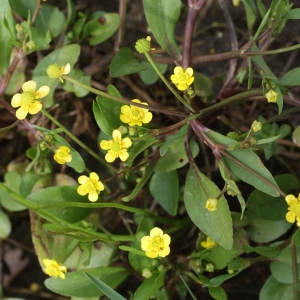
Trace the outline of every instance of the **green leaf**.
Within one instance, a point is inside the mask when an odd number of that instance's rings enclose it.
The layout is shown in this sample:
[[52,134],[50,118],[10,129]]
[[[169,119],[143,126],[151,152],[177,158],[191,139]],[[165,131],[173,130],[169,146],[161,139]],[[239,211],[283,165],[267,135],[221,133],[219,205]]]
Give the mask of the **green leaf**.
[[300,84],[300,67],[298,67],[291,70],[284,74],[281,80],[280,81],[283,85],[290,86],[299,86]]
[[254,252],[260,254],[258,255],[264,256],[270,258],[277,257],[280,255],[281,251],[278,247],[264,246],[260,246],[252,247],[249,245],[245,243],[243,244],[243,248],[246,254]]
[[197,274],[199,278],[203,283],[205,285],[209,287],[217,287],[219,286],[225,281],[236,276],[236,275],[240,273],[240,271],[237,271],[231,274],[225,274],[217,276],[209,280],[207,277],[200,273]]
[[[276,221],[284,219],[287,212],[287,204],[283,196],[277,197],[275,198],[260,191],[256,190],[248,197],[247,205],[248,211],[255,216],[262,219]],[[285,193],[287,193],[300,187],[300,184],[298,180],[295,176],[288,174],[282,174],[284,175],[279,175],[274,178],[280,189]]]
[[[27,209],[26,207],[20,204],[9,194],[5,191],[1,189],[0,190],[0,202],[3,208],[4,207],[6,210],[11,211],[23,211]],[[18,172],[14,171],[10,172],[7,172],[4,176],[4,180],[5,180],[4,184],[15,192],[19,194],[19,189],[21,184],[22,178],[22,177]]]
[[[29,195],[27,199],[39,207],[47,206],[56,203],[71,202],[90,203],[86,197],[80,196],[77,192],[77,187],[67,186],[58,186],[54,187],[50,187],[45,189],[42,189]],[[52,208],[44,209],[51,215],[66,221],[73,223],[78,222],[91,213],[91,209],[87,208],[77,207],[66,207],[62,208],[58,207],[56,208]]]
[[[97,96],[96,101],[98,105],[99,110],[95,109],[94,112],[97,123],[102,131],[111,137],[113,130],[118,129],[121,125],[125,125],[120,121],[121,108],[124,104],[118,101],[102,96]],[[121,95],[117,89],[112,85],[108,85],[108,93],[113,96],[121,97]]]
[[[223,162],[227,165],[231,172],[243,181],[255,187],[255,188],[275,197],[279,197],[279,193],[275,190],[274,191],[274,186],[278,188],[278,187],[272,175],[268,170],[263,164],[260,159],[252,150],[248,149],[244,149],[240,150],[238,149],[236,150],[227,150],[228,155],[234,158],[230,158],[226,156],[223,156]],[[211,130],[206,133],[215,143],[223,145],[237,145],[237,142]],[[262,178],[269,182],[272,186],[262,181]],[[239,165],[238,162],[246,166],[244,167]]]
[[175,57],[175,61],[180,55],[180,51],[175,39],[174,33],[176,24],[180,15],[181,7],[181,0],[143,0],[144,8],[145,15],[149,26],[155,38],[160,45],[171,57]]
[[[16,39],[15,24],[10,5],[8,0],[2,0],[1,2],[0,25],[0,50],[1,48],[0,55],[0,75],[5,75],[7,72],[9,66],[11,53],[13,45],[10,41],[12,39]],[[6,24],[7,26],[4,25]],[[9,28],[6,27],[8,26]]]
[[33,74],[33,78],[32,80],[36,82],[38,90],[42,86],[47,86],[50,88],[50,92],[44,99],[43,97],[44,108],[47,108],[53,105],[53,98],[54,92],[60,81],[59,79],[55,79],[51,78],[47,75],[46,71],[49,65],[56,63],[60,66],[64,66],[69,62],[72,68],[77,61],[80,53],[80,47],[77,43],[72,45],[68,45],[53,51],[42,59],[37,65],[34,70]]
[[279,282],[272,276],[270,276],[265,283],[260,292],[259,296],[259,300],[294,300],[293,291],[293,284],[284,284]]
[[174,134],[170,135],[168,135],[165,141],[161,144],[160,149],[160,155],[163,156],[166,154],[168,149],[171,144],[177,140],[177,139],[182,138],[187,134],[188,126],[188,124],[182,126],[179,131]]
[[193,83],[196,94],[201,97],[208,97],[213,95],[213,83],[211,79],[209,77],[199,73],[194,72],[194,79],[195,77],[194,83]]
[[0,209],[0,221],[1,219],[0,226],[0,238],[3,239],[7,238],[10,235],[12,227],[10,220],[7,214]]
[[220,193],[219,188],[208,178],[197,169],[190,169],[187,174],[186,183],[184,191],[184,200],[187,212],[194,223],[197,227],[216,242],[222,247],[227,250],[232,249],[233,243],[233,235],[231,214],[225,197],[223,195],[218,201],[218,207],[216,211],[211,212],[207,210],[205,206],[208,198],[216,198]]
[[297,246],[300,246],[300,229],[298,229],[293,236],[292,239],[293,244]]
[[179,181],[177,172],[178,171],[174,170],[169,172],[156,172],[152,177],[150,183],[150,192],[154,198],[162,207],[166,212],[172,216],[175,216],[177,212],[179,197]]
[[45,282],[45,286],[50,290],[61,295],[69,297],[84,297],[82,298],[94,297],[103,295],[103,293],[90,281],[84,273],[87,272],[94,277],[102,281],[112,288],[114,289],[115,287],[125,280],[129,273],[128,269],[117,267],[101,267],[99,268],[82,270],[73,272],[67,273],[64,280],[57,278],[48,278]]
[[256,145],[258,145],[267,144],[272,142],[275,141],[281,137],[281,134],[271,137],[263,139],[258,140],[256,143]]
[[[73,84],[67,81],[65,81],[63,85],[63,88],[65,91],[72,92],[79,98],[86,96],[90,91],[77,85],[73,85]],[[73,79],[76,80],[81,83],[85,85],[90,87],[91,85],[91,76],[87,75],[84,75],[84,72],[80,70],[74,69],[72,69],[70,73],[71,74],[67,74]]]
[[293,142],[298,146],[300,147],[300,125],[298,125],[293,132],[292,135]]
[[266,243],[275,240],[286,232],[291,228],[292,224],[287,222],[286,220],[271,221],[258,218],[246,211],[246,213],[245,213],[247,217],[249,222],[247,228],[246,228],[250,239],[255,242],[260,243]]
[[[147,69],[140,72],[140,77],[143,82],[148,85],[154,84],[160,77],[159,76],[153,68],[149,62],[145,62],[143,61],[142,63]],[[166,64],[156,64],[156,66],[162,74],[164,74],[168,68],[168,65]]]
[[251,32],[256,19],[256,9],[254,0],[242,0],[245,9],[247,22],[247,27]]
[[93,276],[88,273],[84,272],[84,273],[99,290],[104,294],[111,299],[118,300],[126,300],[126,298],[125,298],[115,291],[101,280]]
[[297,8],[293,9],[287,13],[285,14],[283,18],[286,19],[291,19],[296,20],[300,19],[300,8]]
[[219,287],[208,287],[209,291],[209,293],[214,299],[219,300],[226,300],[228,299],[226,294],[224,290],[221,286],[217,286]]
[[[273,261],[270,265],[270,269],[271,273],[275,280],[276,280],[281,283],[288,284],[293,284],[293,280],[292,261],[291,264],[282,263],[282,262]],[[300,266],[298,263],[297,265],[298,273],[300,270]]]
[[110,70],[110,74],[113,78],[127,75],[140,72],[147,69],[147,67],[141,63],[141,61],[136,58],[130,48],[125,47],[120,49],[113,59],[111,63]]
[[143,282],[134,293],[134,300],[147,300],[160,288],[164,285],[164,282],[165,272],[160,272],[162,273],[154,273],[151,277],[144,280]]
[[147,137],[147,138],[136,141],[134,143],[132,147],[131,146],[128,152],[129,152],[129,157],[126,163],[129,167],[131,167],[135,158],[146,149],[158,140],[154,137]]
[[153,172],[154,166],[156,165],[150,164],[146,169],[144,174],[140,181],[138,182],[134,189],[131,193],[131,194],[127,196],[122,198],[122,201],[127,202],[131,200],[136,196],[137,196],[140,191],[146,183],[151,176]]
[[20,191],[20,195],[25,198],[31,193],[33,188],[36,183],[40,178],[41,177],[37,175],[35,171],[31,170],[30,171],[25,173],[22,178],[19,190]]
[[[114,13],[105,13],[101,18],[102,22],[100,22],[98,18],[96,19],[97,23],[96,24],[97,26],[92,30],[91,35],[94,36],[89,39],[89,44],[92,46],[99,44],[111,37],[116,31],[118,28],[120,24],[120,18],[118,14]],[[89,24],[87,23],[86,27]]]
[[[182,167],[188,163],[188,159],[185,151],[184,144],[184,136],[180,136],[180,137],[173,140],[171,144],[168,144],[168,148],[166,153],[163,157],[159,158],[155,166],[155,171],[157,172],[162,171],[167,172],[173,170],[178,169]],[[199,152],[199,147],[197,143],[193,140],[191,140],[190,146],[193,157],[197,156]]]
[[85,163],[84,161],[78,152],[72,147],[70,145],[64,138],[57,134],[50,133],[52,134],[54,139],[53,140],[52,142],[54,146],[58,149],[61,146],[66,146],[70,149],[70,153],[72,157],[72,159],[70,162],[66,162],[66,166],[67,165],[75,170],[76,172],[81,173],[84,171],[85,167]]
[[215,268],[218,269],[222,269],[226,267],[229,261],[230,262],[237,254],[237,250],[235,246],[233,246],[231,250],[226,250],[223,248],[219,246],[216,246],[208,250],[208,256],[203,259],[213,264],[214,264]]
[[274,91],[278,94],[277,99],[278,110],[278,114],[280,114],[282,110],[283,106],[283,98],[282,93],[278,85],[277,84],[274,88]]

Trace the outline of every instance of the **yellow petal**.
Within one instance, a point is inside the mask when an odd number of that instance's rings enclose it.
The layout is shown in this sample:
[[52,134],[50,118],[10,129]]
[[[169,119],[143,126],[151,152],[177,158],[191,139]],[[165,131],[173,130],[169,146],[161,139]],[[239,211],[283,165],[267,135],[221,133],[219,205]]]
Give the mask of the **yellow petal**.
[[164,241],[164,245],[167,246],[170,244],[171,240],[170,236],[168,234],[164,234],[162,237],[163,241]]
[[25,119],[28,113],[29,107],[29,105],[22,105],[16,112],[16,117],[20,120],[21,120]]
[[124,123],[129,123],[131,121],[130,117],[126,116],[128,115],[122,115],[121,113],[120,118],[120,120]]
[[184,83],[179,83],[179,85],[177,85],[177,88],[182,91],[186,90],[187,89],[187,85]]
[[84,196],[88,193],[87,192],[84,186],[83,185],[79,185],[81,186],[78,186],[77,191],[78,194],[82,196]]
[[125,115],[128,115],[130,113],[131,109],[128,105],[125,105],[121,107],[121,113]]
[[144,236],[141,240],[141,248],[143,251],[147,251],[149,248],[149,243],[150,243],[152,239],[151,240],[150,236]]
[[62,75],[65,75],[69,74],[70,70],[70,64],[68,63],[64,68]]
[[130,138],[126,137],[128,138],[123,139],[121,144],[122,148],[127,148],[131,146],[132,144],[132,140],[131,142]]
[[153,237],[158,236],[162,237],[163,236],[163,232],[160,228],[156,227],[154,227],[150,232],[150,236]]
[[89,178],[87,176],[83,175],[78,178],[78,182],[81,184],[84,184]]
[[185,74],[189,76],[190,78],[193,74],[193,69],[192,68],[188,68],[185,70]]
[[36,101],[32,102],[29,106],[29,113],[31,114],[35,114],[39,112],[42,108],[42,104],[38,101]]
[[94,182],[95,182],[99,181],[99,177],[95,172],[91,172],[90,175],[90,179]]
[[186,82],[187,85],[191,85],[194,81],[194,77],[191,77],[187,79]]
[[165,246],[159,253],[160,258],[161,257],[164,257],[168,255],[169,255],[170,251],[170,250],[169,246]]
[[44,97],[49,94],[50,90],[48,86],[42,86],[35,94],[35,99],[39,99]]
[[126,150],[122,150],[117,154],[119,154],[119,158],[123,161],[126,161],[128,159],[129,155],[127,151]]
[[289,196],[288,194],[285,198],[286,201],[289,206],[293,206],[297,204],[298,202],[297,198],[293,195],[291,193]]
[[176,75],[180,75],[184,73],[183,68],[179,66],[176,66],[174,69],[174,74]]
[[116,156],[111,154],[109,151],[105,156],[105,160],[110,163],[114,161],[116,158]]
[[22,102],[21,98],[21,94],[18,93],[14,95],[11,101],[12,108],[13,107],[15,108],[21,106]]
[[[130,102],[140,103],[142,102],[138,99],[134,99]],[[141,104],[146,104],[147,106],[147,103],[143,103]]]
[[62,271],[61,273],[60,271],[59,276],[61,279],[65,279],[65,275]]
[[286,215],[286,220],[291,223],[294,223],[296,219],[296,213],[293,211],[289,211]]
[[29,82],[25,82],[22,86],[22,90],[25,91],[30,91],[34,93],[35,93],[36,85],[37,84],[33,81],[27,81]]
[[112,134],[112,136],[115,142],[120,142],[121,140],[121,132],[118,130],[114,130]]
[[95,186],[97,190],[102,191],[104,190],[104,184],[103,186],[102,181],[101,183],[100,181],[96,183]]
[[66,162],[71,162],[72,160],[72,156],[69,154],[64,158]]
[[112,141],[102,140],[100,143],[100,148],[104,150],[107,150],[111,149]]
[[95,191],[91,191],[93,192],[90,192],[88,197],[89,201],[94,202],[98,200],[98,193]]
[[150,258],[154,258],[158,257],[158,253],[153,251],[146,251],[146,256]]
[[142,118],[142,122],[146,124],[147,123],[149,123],[152,119],[152,113],[150,112],[148,112],[144,114]]
[[50,264],[51,266],[51,260],[47,259],[43,259],[43,263],[47,268]]
[[179,83],[179,77],[178,76],[173,74],[173,76],[172,74],[170,78],[171,80],[174,84]]

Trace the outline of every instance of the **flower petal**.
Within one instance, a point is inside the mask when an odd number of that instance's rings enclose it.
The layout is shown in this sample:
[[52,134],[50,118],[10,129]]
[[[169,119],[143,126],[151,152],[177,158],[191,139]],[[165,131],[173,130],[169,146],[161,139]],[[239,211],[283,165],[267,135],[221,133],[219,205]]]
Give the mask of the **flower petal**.
[[286,215],[286,220],[291,223],[294,223],[296,219],[296,213],[293,211],[289,211]]
[[11,101],[12,108],[13,107],[15,108],[21,106],[22,102],[21,98],[21,94],[19,93],[18,93],[14,95]]
[[167,246],[170,244],[171,240],[170,236],[167,234],[163,234],[162,238],[164,242],[164,245]]
[[161,257],[164,257],[168,255],[169,255],[170,251],[170,247],[169,246],[165,246],[159,253],[160,258]]
[[108,150],[111,149],[112,143],[112,141],[102,140],[100,143],[100,148],[104,150]]
[[173,74],[173,76],[172,74],[170,78],[171,80],[174,84],[179,83],[179,81],[180,81],[178,76]]
[[95,191],[91,191],[93,192],[90,192],[88,197],[89,201],[94,202],[98,200],[98,193]]
[[79,185],[81,186],[78,186],[77,191],[78,194],[82,196],[84,196],[88,193],[87,192],[84,186],[83,185]]
[[129,123],[131,120],[129,116],[125,115],[120,114],[122,115],[120,115],[120,120],[124,123]]
[[71,68],[69,63],[64,67],[62,68],[64,68],[62,74],[62,75],[66,75],[69,74]]
[[122,148],[127,148],[131,146],[132,144],[132,140],[131,142],[130,138],[126,137],[128,138],[123,139],[121,144]]
[[148,112],[144,114],[142,118],[142,122],[146,124],[147,123],[149,123],[152,119],[152,113],[150,112]]
[[35,93],[36,88],[36,84],[35,81],[27,81],[29,82],[25,82],[22,86],[22,90],[25,91],[30,91],[34,93]]
[[117,156],[111,154],[113,153],[109,152],[105,155],[105,160],[110,163],[114,161],[117,157]]
[[150,236],[144,236],[141,240],[141,248],[143,251],[147,251],[149,249],[149,245],[151,241],[152,240]]
[[35,93],[35,99],[39,99],[44,97],[49,94],[50,90],[51,89],[47,86],[43,86],[36,92]]
[[82,184],[86,183],[86,182],[89,178],[87,176],[83,175],[79,177],[78,180],[79,183]]
[[128,115],[130,113],[131,109],[128,105],[123,105],[121,108],[121,113],[125,115]]
[[121,132],[118,130],[114,130],[112,134],[112,136],[115,142],[120,142],[121,140]]
[[29,105],[22,105],[16,112],[16,117],[20,120],[21,120],[25,119],[28,113],[29,107]]
[[71,162],[72,161],[72,157],[69,153],[66,157],[65,155],[65,158],[64,158],[66,162]]
[[155,251],[156,252],[152,251],[146,251],[146,256],[150,258],[154,258],[158,257],[158,253]]
[[29,106],[29,110],[28,110],[30,114],[35,114],[39,112],[42,108],[42,103],[41,105],[40,101],[36,101],[32,102]]
[[293,195],[291,193],[289,196],[288,194],[285,198],[285,200],[289,206],[293,206],[297,204],[298,202],[297,198]]
[[91,172],[90,174],[90,178],[92,181],[93,182],[98,182],[99,181],[99,177],[95,172]]
[[176,66],[174,69],[174,74],[176,75],[180,75],[184,73],[183,68],[179,66]]
[[150,232],[150,236],[153,237],[158,236],[162,237],[163,236],[163,232],[160,228],[156,227],[154,227]]
[[190,77],[193,75],[193,69],[192,68],[188,68],[185,70],[185,74]]
[[122,161],[126,161],[128,159],[129,155],[127,151],[128,150],[122,149],[124,150],[119,151],[119,157]]

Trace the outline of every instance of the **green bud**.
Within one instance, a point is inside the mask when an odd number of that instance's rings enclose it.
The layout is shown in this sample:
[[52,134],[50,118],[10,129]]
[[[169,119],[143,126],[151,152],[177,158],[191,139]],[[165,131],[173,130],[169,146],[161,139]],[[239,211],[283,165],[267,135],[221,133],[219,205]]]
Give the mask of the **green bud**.
[[148,37],[145,39],[146,38],[140,39],[136,42],[135,47],[137,51],[138,52],[142,54],[143,53],[149,52],[151,48],[150,47],[150,42],[151,38],[149,37]]
[[61,75],[61,67],[60,67],[55,63],[56,64],[49,65],[47,69],[47,75],[51,78],[59,78]]
[[153,275],[150,269],[146,268],[142,270],[142,276],[145,278],[149,278]]
[[238,134],[237,132],[229,132],[227,135],[227,137],[234,140],[238,140],[239,135]]

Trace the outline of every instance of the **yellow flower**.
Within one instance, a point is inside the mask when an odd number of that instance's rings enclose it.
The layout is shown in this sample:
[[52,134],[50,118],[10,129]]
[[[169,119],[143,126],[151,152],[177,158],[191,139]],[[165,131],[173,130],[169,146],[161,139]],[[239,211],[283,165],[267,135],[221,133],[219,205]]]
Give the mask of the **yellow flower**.
[[132,141],[127,137],[124,139],[121,138],[121,134],[119,130],[114,130],[112,134],[113,140],[101,140],[100,145],[101,149],[105,150],[109,150],[105,157],[106,162],[112,162],[117,158],[119,157],[122,161],[126,161],[128,159],[129,155],[126,148],[130,147],[132,145]]
[[36,89],[36,83],[33,81],[27,81],[29,82],[25,82],[22,86],[23,93],[22,94],[18,93],[14,95],[11,101],[11,103],[12,107],[17,108],[15,107],[20,107],[16,112],[16,117],[21,120],[22,120],[26,117],[28,113],[33,114],[35,114],[39,112],[42,108],[42,104],[38,101],[35,99],[39,99],[44,97],[48,94],[50,90],[48,86],[42,86],[37,92]]
[[218,245],[217,244],[217,243],[209,237],[207,237],[206,241],[202,241],[201,244],[202,247],[208,249],[212,248]]
[[159,256],[161,257],[165,257],[166,256],[170,253],[170,249],[169,245],[171,241],[171,237],[167,234],[163,234],[163,232],[160,228],[156,227],[150,231],[150,236],[144,236],[141,240],[141,249],[146,252],[146,256],[151,258],[155,258]]
[[44,272],[48,275],[52,277],[59,277],[63,279],[65,279],[65,274],[63,274],[67,272],[67,270],[65,266],[61,264],[58,264],[53,258],[52,260],[48,259],[43,259],[43,263],[45,266]]
[[255,120],[252,124],[251,127],[251,128],[254,132],[258,132],[261,131],[262,127],[262,123]]
[[212,212],[217,210],[218,199],[217,201],[217,199],[209,198],[206,202],[206,209]]
[[293,195],[290,194],[285,197],[285,199],[289,207],[288,208],[289,212],[286,215],[286,220],[291,223],[293,223],[297,221],[297,226],[300,227],[300,195],[299,193],[298,199]]
[[[129,126],[142,126],[142,123],[149,123],[152,119],[152,113],[147,109],[142,108],[132,105],[125,105],[121,107],[121,111],[120,120],[124,123],[129,123]],[[144,104],[144,105],[148,105],[148,104],[137,99],[133,99],[132,102]]]
[[70,149],[66,146],[60,146],[60,148],[56,150],[56,152],[54,156],[54,160],[58,163],[60,164],[64,164],[66,162],[70,162],[72,159],[72,157],[70,153]]
[[185,70],[182,69],[184,68],[177,66],[174,69],[174,73],[175,74],[171,75],[171,80],[181,92],[182,91],[186,90],[193,82],[194,80],[193,74],[193,70],[192,68],[188,68]]
[[55,62],[55,64],[49,65],[47,69],[47,75],[51,78],[59,78],[62,83],[63,83],[63,79],[61,78],[63,75],[67,75],[70,71],[70,66],[69,62],[66,66],[59,67]]
[[99,182],[99,178],[98,176],[95,172],[91,172],[89,176],[90,177],[84,176],[85,175],[79,177],[78,180],[79,184],[81,184],[77,189],[77,193],[82,196],[84,196],[89,193],[88,197],[89,201],[93,202],[97,201],[99,193],[104,190],[104,186],[100,180]]
[[240,2],[240,0],[233,0],[233,5],[235,6],[239,6]]
[[273,90],[269,90],[269,92],[265,94],[266,97],[268,102],[271,103],[271,102],[273,103],[277,103],[278,95],[278,93]]

